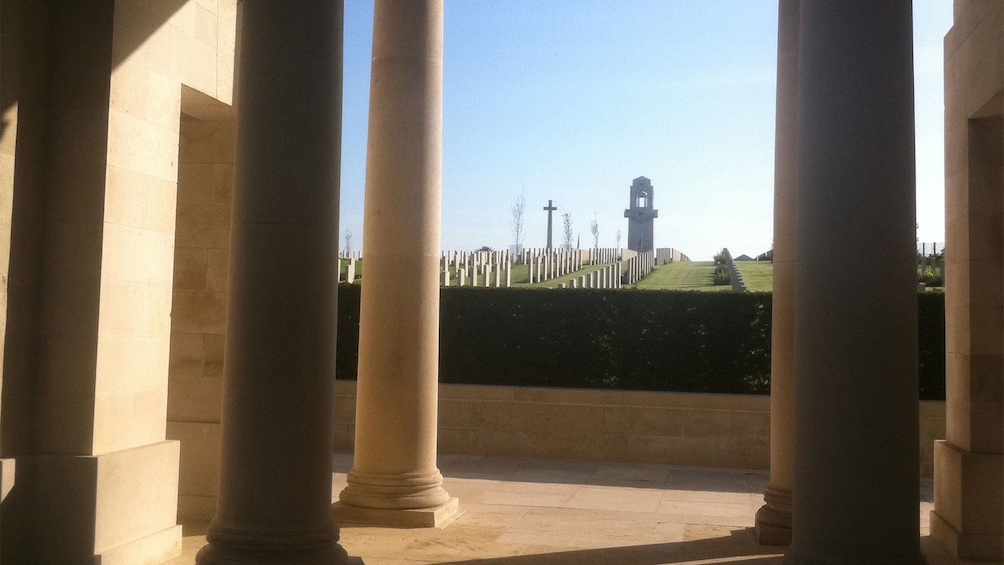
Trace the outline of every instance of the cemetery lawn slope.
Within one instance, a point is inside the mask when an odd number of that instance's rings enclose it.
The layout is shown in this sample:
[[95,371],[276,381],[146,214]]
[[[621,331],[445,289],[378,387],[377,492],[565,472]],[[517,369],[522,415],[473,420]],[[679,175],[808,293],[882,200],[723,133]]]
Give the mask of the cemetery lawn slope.
[[735,265],[741,276],[748,292],[772,292],[772,278],[773,266],[771,262],[765,261],[760,262],[748,261],[736,261]]
[[528,283],[528,266],[525,264],[513,264],[511,270],[511,283],[513,286],[520,285],[524,285]]
[[[576,279],[583,275],[587,276],[591,272],[601,270],[610,264],[596,265],[583,265],[582,269],[562,276],[528,286],[535,288],[557,288],[558,284],[565,284],[566,288],[570,288],[572,279]],[[626,262],[622,261],[621,272],[623,273],[626,269]],[[526,280],[525,275],[522,280]]]
[[721,292],[732,291],[728,285],[714,286],[712,280],[714,269],[714,262],[678,262],[666,264],[655,269],[652,273],[637,284],[637,288],[649,290],[673,290]]

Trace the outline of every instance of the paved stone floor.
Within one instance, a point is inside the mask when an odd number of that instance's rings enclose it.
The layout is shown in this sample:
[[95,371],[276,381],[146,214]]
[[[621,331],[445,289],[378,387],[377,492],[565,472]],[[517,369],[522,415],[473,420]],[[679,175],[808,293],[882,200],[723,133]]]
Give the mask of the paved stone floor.
[[[678,467],[662,465],[444,455],[439,461],[447,491],[460,498],[463,514],[444,529],[401,529],[362,527],[342,527],[342,544],[358,564],[373,565],[463,564],[510,565],[608,565],[717,564],[780,565],[783,548],[757,545],[753,532],[753,519],[768,479],[766,472]],[[927,536],[934,489],[930,480],[921,480],[920,510],[922,543],[930,565],[957,565]],[[204,526],[186,527],[183,556],[168,562],[172,565],[193,565],[195,553],[204,542]],[[342,489],[351,461],[350,455],[336,455],[333,497]]]

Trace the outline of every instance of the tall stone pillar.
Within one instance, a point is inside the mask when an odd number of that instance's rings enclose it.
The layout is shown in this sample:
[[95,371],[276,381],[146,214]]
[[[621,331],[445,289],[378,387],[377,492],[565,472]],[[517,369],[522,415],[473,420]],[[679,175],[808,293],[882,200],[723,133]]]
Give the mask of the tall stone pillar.
[[335,335],[342,49],[342,2],[329,0],[274,1],[246,0],[240,5],[236,143],[229,292],[225,357],[220,486],[217,514],[207,533],[208,544],[197,555],[199,565],[245,563],[286,563],[337,564],[347,560],[330,513],[332,460]]
[[376,0],[375,9],[364,219],[366,277],[361,296],[355,449],[353,466],[334,512],[339,523],[362,522],[414,527],[439,526],[456,515],[459,505],[442,487],[442,477],[436,465],[437,441],[439,322],[439,291],[436,273],[440,241],[443,0]]
[[[798,140],[793,367],[794,371],[793,532],[786,564],[878,563],[903,565],[924,563],[919,542],[917,315],[915,248],[915,175],[913,89],[912,12],[910,0],[815,0],[801,3],[798,91]],[[834,250],[855,259],[854,271],[833,269]]]
[[800,0],[779,0],[775,144],[773,283],[771,350],[770,481],[764,496],[765,504],[756,513],[756,532],[760,544],[787,545],[791,543],[792,505],[792,351],[794,335],[795,202],[796,184],[799,15]]

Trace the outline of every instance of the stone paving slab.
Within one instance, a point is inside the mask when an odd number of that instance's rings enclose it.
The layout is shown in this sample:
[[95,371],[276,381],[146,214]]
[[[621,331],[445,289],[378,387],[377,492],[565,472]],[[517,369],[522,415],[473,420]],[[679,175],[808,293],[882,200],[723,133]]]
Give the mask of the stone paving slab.
[[[763,504],[762,492],[768,482],[767,472],[679,467],[665,465],[446,455],[438,460],[447,490],[459,499],[465,513],[444,529],[403,529],[349,526],[341,529],[342,543],[357,564],[382,565],[480,564],[485,565],[669,565],[709,565],[714,564],[781,565],[783,548],[758,545],[753,532],[755,510]],[[946,554],[928,535],[933,489],[931,480],[922,478],[920,508],[922,544],[930,565],[964,565]],[[204,525],[186,525],[183,554],[167,565],[193,565],[195,553],[204,543]],[[333,479],[333,501],[345,484],[345,475],[351,466],[351,455],[337,454]]]

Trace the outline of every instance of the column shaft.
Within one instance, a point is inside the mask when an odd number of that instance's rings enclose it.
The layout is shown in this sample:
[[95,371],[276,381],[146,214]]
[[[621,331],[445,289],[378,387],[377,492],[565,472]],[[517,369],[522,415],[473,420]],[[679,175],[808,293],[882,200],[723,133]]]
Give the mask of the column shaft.
[[[793,537],[785,563],[839,564],[860,563],[904,565],[923,562],[919,547],[917,312],[915,249],[915,170],[913,96],[912,10],[910,0],[815,0],[801,4],[798,92],[798,163],[797,167],[794,367]],[[854,258],[855,269],[834,268],[833,254]]]
[[242,563],[344,563],[345,559],[330,512],[333,432],[333,405],[337,262],[337,216],[340,143],[342,1],[302,0],[295,2],[247,0],[239,5],[237,123],[228,311],[225,356],[219,508],[197,560],[200,565]]
[[[439,290],[437,271],[440,242],[443,0],[377,0],[375,7],[364,221],[366,276],[361,295],[357,401],[354,464],[335,510],[340,519],[396,523],[400,525],[437,525],[433,522],[401,523],[402,517],[421,514],[397,512],[457,506],[442,487],[442,477],[436,466],[438,399]],[[387,512],[356,512],[353,508],[383,510]]]
[[800,0],[779,0],[776,108],[773,271],[772,328],[771,344],[770,483],[764,494],[765,504],[756,514],[756,530],[759,541],[764,544],[787,545],[791,542],[792,442],[792,350],[794,337],[795,199],[796,192],[798,57]]

